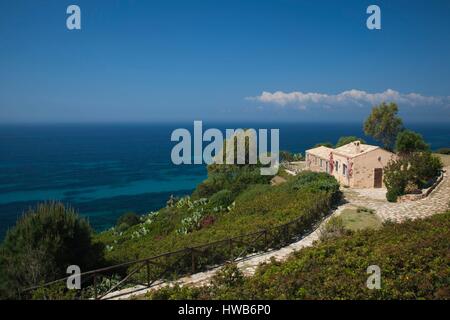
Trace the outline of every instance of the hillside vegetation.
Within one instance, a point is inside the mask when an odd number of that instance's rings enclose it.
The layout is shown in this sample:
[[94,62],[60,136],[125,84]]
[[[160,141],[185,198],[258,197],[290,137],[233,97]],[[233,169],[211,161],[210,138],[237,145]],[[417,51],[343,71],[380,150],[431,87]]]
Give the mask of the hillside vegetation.
[[[253,277],[245,278],[235,266],[231,265],[227,267],[214,278],[211,286],[198,288],[186,287],[167,288],[148,294],[146,298],[155,299],[450,299],[450,211],[423,220],[409,221],[399,224],[387,223],[379,230],[364,230],[326,241],[314,247],[306,248],[294,254],[285,262],[273,262],[260,266]],[[366,270],[369,265],[378,265],[381,270],[381,289],[368,290],[366,283],[368,276]]]
[[183,248],[207,243],[268,228],[302,217],[304,222],[304,227],[310,227],[328,213],[334,204],[338,202],[340,198],[339,185],[333,177],[323,173],[304,172],[286,183],[278,186],[271,186],[267,184],[251,184],[246,186],[240,185],[237,192],[226,189],[220,189],[207,198],[186,197],[174,200],[166,207],[142,217],[142,223],[131,227],[124,231],[119,231],[115,228],[97,235],[96,240],[106,245],[106,259],[111,262],[121,262],[141,257],[146,257]]

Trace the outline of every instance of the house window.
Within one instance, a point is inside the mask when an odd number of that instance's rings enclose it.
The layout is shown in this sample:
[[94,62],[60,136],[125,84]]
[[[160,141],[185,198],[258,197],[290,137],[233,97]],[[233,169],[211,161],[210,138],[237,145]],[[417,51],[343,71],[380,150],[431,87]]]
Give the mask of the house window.
[[347,165],[345,164],[343,164],[343,175],[346,176],[347,174]]
[[337,161],[335,161],[335,170],[338,171],[339,169],[339,162]]
[[320,159],[320,166],[322,169],[323,165],[323,159]]

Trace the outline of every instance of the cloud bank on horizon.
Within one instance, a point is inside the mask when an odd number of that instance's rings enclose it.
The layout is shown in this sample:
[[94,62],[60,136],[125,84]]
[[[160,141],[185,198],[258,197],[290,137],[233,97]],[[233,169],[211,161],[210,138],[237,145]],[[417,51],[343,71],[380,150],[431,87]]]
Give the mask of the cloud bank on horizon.
[[261,95],[253,97],[247,97],[246,100],[256,101],[267,104],[271,104],[283,107],[305,110],[311,107],[322,107],[327,108],[345,106],[370,107],[385,102],[395,102],[401,106],[420,107],[422,106],[450,108],[450,96],[427,96],[417,93],[401,93],[392,89],[388,89],[383,92],[375,93],[370,93],[360,90],[352,89],[336,94],[331,94],[311,92],[305,93],[300,91],[296,91],[287,93],[280,91],[272,92],[274,93],[264,91]]

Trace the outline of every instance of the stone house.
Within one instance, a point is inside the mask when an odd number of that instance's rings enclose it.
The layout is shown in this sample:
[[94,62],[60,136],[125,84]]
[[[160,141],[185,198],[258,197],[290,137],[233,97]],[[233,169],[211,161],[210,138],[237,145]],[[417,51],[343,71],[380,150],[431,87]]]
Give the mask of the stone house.
[[384,187],[383,178],[383,169],[391,159],[395,159],[396,155],[377,146],[364,144],[359,141],[355,141],[338,148],[330,148],[322,146],[307,150],[305,154],[306,158],[306,169],[317,172],[326,172],[334,176],[339,182],[342,185],[354,188],[379,188]]

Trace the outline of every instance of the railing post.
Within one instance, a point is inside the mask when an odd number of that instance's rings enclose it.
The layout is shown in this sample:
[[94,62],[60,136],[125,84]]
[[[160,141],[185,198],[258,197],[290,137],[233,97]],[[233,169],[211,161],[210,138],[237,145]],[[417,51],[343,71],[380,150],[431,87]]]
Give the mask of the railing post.
[[230,253],[231,261],[232,263],[234,259],[233,252],[233,241],[230,237],[229,242],[229,247]]
[[96,301],[98,296],[97,293],[97,284],[96,273],[94,273],[93,278],[94,294],[94,298]]
[[192,274],[195,274],[196,270],[196,269],[195,252],[193,248],[191,248],[191,270]]
[[146,265],[147,281],[147,286],[150,286],[150,269],[149,262],[150,261],[146,260]]
[[267,251],[268,247],[268,232],[266,228],[264,231],[264,242],[265,248]]

